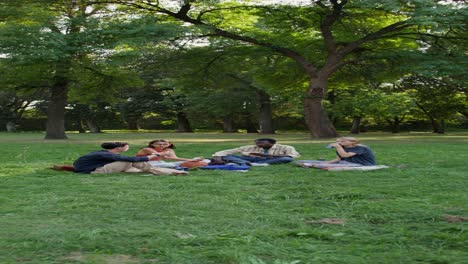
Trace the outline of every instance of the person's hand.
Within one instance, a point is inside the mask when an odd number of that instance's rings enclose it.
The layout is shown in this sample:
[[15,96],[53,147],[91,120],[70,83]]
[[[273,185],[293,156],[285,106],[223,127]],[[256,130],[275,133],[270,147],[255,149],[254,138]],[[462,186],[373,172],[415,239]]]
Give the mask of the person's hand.
[[212,158],[212,162],[209,164],[214,165],[221,165],[225,164],[225,163],[222,158],[223,157],[218,156],[215,156]]
[[337,143],[333,143],[329,145],[332,146],[336,148],[338,146],[342,147],[341,146],[341,145]]
[[269,157],[272,156],[267,154],[261,153],[257,153],[251,152],[250,154],[251,156],[264,157]]

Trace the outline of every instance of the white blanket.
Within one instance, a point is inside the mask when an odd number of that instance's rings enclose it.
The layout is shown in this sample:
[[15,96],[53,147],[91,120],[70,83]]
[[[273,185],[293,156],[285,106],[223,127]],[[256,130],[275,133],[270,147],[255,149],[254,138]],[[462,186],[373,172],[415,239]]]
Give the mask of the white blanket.
[[371,166],[353,167],[334,167],[324,168],[324,170],[333,171],[350,171],[354,170],[358,171],[362,171],[377,170],[382,169],[389,168],[389,166],[383,165],[374,165],[376,166]]

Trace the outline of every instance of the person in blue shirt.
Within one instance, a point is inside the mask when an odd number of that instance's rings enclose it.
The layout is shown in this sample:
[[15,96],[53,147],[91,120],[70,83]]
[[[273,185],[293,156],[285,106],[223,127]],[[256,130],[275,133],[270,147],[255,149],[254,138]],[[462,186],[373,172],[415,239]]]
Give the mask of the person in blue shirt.
[[166,174],[187,174],[187,172],[173,169],[152,167],[147,161],[152,158],[153,158],[160,154],[153,154],[148,156],[138,157],[121,156],[120,153],[125,152],[130,148],[127,142],[105,142],[101,144],[102,150],[92,152],[78,158],[74,163],[74,171],[78,173],[95,174],[101,174],[125,172],[148,172],[155,175]]
[[324,168],[331,167],[351,167],[372,166],[376,165],[375,157],[373,152],[368,146],[362,145],[358,139],[353,137],[341,137],[336,139],[336,142],[329,145],[329,148],[335,149],[337,156],[335,159],[327,161],[310,160],[306,160],[298,161],[297,164],[304,167]]

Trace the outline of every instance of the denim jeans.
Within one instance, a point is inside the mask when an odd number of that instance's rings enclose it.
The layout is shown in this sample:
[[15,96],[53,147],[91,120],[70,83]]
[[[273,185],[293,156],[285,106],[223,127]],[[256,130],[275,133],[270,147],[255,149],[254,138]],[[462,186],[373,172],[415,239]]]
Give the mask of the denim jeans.
[[288,163],[293,161],[294,159],[290,157],[261,157],[243,156],[230,155],[222,157],[223,160],[227,162],[231,162],[239,164],[244,165],[248,162],[255,163],[262,163],[275,164]]

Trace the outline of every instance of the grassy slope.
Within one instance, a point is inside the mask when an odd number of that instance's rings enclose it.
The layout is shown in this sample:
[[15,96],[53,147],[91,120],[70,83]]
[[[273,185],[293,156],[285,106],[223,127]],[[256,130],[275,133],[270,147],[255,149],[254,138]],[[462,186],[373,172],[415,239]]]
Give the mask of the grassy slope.
[[[195,170],[187,177],[150,177],[122,174],[94,176],[52,171],[45,168],[54,163],[70,163],[80,155],[96,149],[100,141],[122,140],[130,142],[133,147],[127,154],[132,155],[149,140],[160,138],[174,138],[179,156],[188,157],[203,155],[207,156],[218,150],[248,144],[257,136],[241,134],[113,134],[91,135],[72,134],[69,141],[44,141],[41,134],[0,134],[1,191],[0,204],[0,263],[276,263],[468,263],[466,223],[450,223],[444,220],[444,214],[467,216],[467,181],[468,133],[463,133],[444,136],[406,134],[397,136],[378,134],[364,134],[360,138],[373,149],[380,163],[397,166],[386,170],[363,172],[328,172],[285,165],[252,168],[248,173]],[[294,145],[305,158],[333,158],[333,151],[324,148],[327,141],[311,141],[306,134],[287,134],[274,136],[282,143]],[[346,221],[342,226],[310,223],[323,218],[338,218]]]

